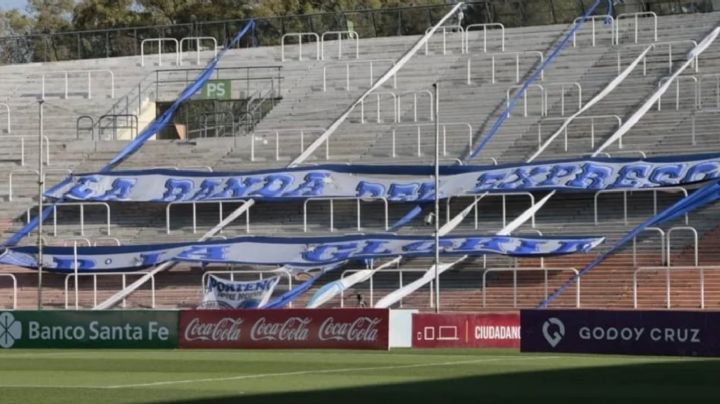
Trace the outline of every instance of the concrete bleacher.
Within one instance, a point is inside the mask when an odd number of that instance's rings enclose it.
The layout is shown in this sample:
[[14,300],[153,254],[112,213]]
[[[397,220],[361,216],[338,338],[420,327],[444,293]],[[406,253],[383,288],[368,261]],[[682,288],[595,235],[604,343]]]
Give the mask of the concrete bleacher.
[[[202,139],[189,143],[167,140],[152,140],[118,168],[186,167],[241,171],[285,166],[300,153],[300,130],[306,128],[305,147],[369,86],[369,60],[397,60],[419,37],[361,39],[358,60],[352,62],[350,90],[345,88],[345,60],[315,60],[311,47],[305,47],[304,60],[296,60],[297,47],[287,47],[287,59],[282,62],[279,46],[231,50],[219,67],[282,64],[282,100],[255,126],[253,135]],[[77,139],[76,122],[80,115],[100,116],[108,112],[156,71],[188,66],[156,66],[152,57],[141,67],[139,57],[116,58],[0,67],[0,102],[9,104],[12,112],[12,133],[0,138],[0,178],[8,178],[11,172],[37,170],[37,102],[42,74],[53,74],[53,83],[46,87],[45,133],[49,140],[48,183],[61,179],[66,171],[85,172],[100,169],[128,141]],[[506,91],[515,84],[515,57],[497,57],[495,84],[490,81],[488,55],[470,47],[471,54],[461,54],[456,34],[448,34],[448,54],[442,54],[438,37],[430,41],[428,56],[422,50],[397,74],[397,89],[387,83],[379,92],[419,93],[430,90],[433,82],[440,81],[440,122],[448,125],[444,161],[451,164],[468,152],[468,128],[474,142],[484,135],[505,106]],[[362,123],[357,109],[330,139],[328,151],[322,146],[307,163],[427,164],[433,161],[433,123],[428,119],[429,101],[419,96],[420,119],[413,123],[412,96],[402,98],[402,123],[393,123],[387,98],[381,98],[382,122],[377,122],[374,97],[370,95],[365,110],[367,122]],[[193,234],[190,206],[173,206],[171,233],[166,233],[165,204],[112,204],[110,234],[106,234],[104,210],[88,207],[84,218],[85,234],[80,233],[78,208],[64,208],[58,216],[58,235],[44,234],[51,244],[112,237],[125,244],[195,240],[219,221],[217,206],[197,206],[197,232]],[[623,149],[608,149],[613,156],[708,152],[718,149],[713,112],[698,113],[685,81],[681,83],[681,106],[675,110],[674,89],[664,97],[662,111],[652,110],[623,138]],[[545,295],[543,272],[517,274],[517,299],[513,300],[512,273],[488,273],[488,288],[481,290],[483,268],[537,267],[539,262],[489,256],[485,266],[480,258],[467,261],[442,276],[441,306],[454,310],[481,310],[484,292],[488,309],[535,306]],[[595,224],[593,194],[558,195],[536,217],[536,228],[546,235],[601,235],[607,238],[601,252],[654,212],[650,193],[631,193],[627,221],[623,220],[621,195],[603,196],[600,203],[601,220]],[[652,26],[643,20],[637,46],[627,25],[620,31],[619,46],[611,46],[608,33],[600,34],[594,47],[586,33],[578,35],[577,47],[566,49],[544,75],[543,86],[550,89],[554,83],[581,83],[584,102],[590,99],[618,74],[618,52],[626,64],[652,42]],[[662,265],[658,239],[648,234],[639,243],[637,260],[633,262],[630,246],[582,279],[582,307],[633,307],[632,275],[636,267]],[[545,137],[561,124],[560,92],[556,89],[548,94],[547,116],[540,116],[533,91],[529,92],[529,114],[523,118],[521,105],[475,161],[479,164],[522,162],[538,149],[538,125],[542,122]],[[259,203],[251,209],[251,234],[329,235],[328,202],[312,203],[308,213],[308,232],[303,231],[303,203]],[[645,74],[639,68],[622,85],[585,115],[616,115],[624,121],[657,87],[660,80],[669,74],[667,49],[659,46],[647,58]],[[180,266],[158,277],[158,305],[163,308],[198,303],[201,269]],[[37,185],[32,175],[14,175],[12,202],[0,184],[0,193],[6,200],[0,206],[0,221],[5,239],[23,225],[27,208],[36,203]],[[658,42],[699,40],[720,21],[720,13],[659,18]],[[535,50],[546,54],[566,29],[566,25],[507,29],[505,53]],[[538,160],[583,156],[592,152],[587,120],[570,125],[567,152],[558,138]],[[72,78],[68,98],[59,97],[58,71],[111,70],[115,76],[115,100],[108,97],[107,81],[93,84],[93,99],[86,99],[87,77]],[[480,203],[478,227],[470,217],[458,228],[457,233],[494,233],[504,226],[497,197]],[[664,272],[641,274],[642,307],[664,307]],[[335,202],[335,234],[356,232],[355,202]],[[714,234],[718,207],[710,207],[691,215],[689,224],[702,236]],[[22,307],[34,305],[34,272],[5,267],[19,277]],[[46,302],[52,306],[64,306],[63,276],[47,275]],[[720,45],[715,44],[701,57],[698,75],[718,73]],[[368,203],[363,211],[363,232],[383,232],[383,215]],[[545,259],[546,267],[582,268],[594,255]],[[379,275],[374,285],[375,300],[397,286],[396,274]],[[697,296],[688,270],[673,282],[674,294]],[[527,197],[509,197],[505,211],[509,222],[528,207]],[[404,302],[405,307],[430,308],[427,287]],[[595,147],[602,143],[618,125],[605,121],[595,126]],[[673,238],[673,251],[685,256],[691,239],[683,232]],[[718,264],[713,247],[701,244],[701,265]],[[569,272],[549,273],[548,290],[552,292],[569,277]],[[247,234],[243,217],[224,230],[223,236]],[[536,66],[533,58],[522,58],[519,68],[521,80]],[[414,259],[404,263],[403,268],[430,268],[432,259]],[[691,45],[676,45],[672,62],[682,62]],[[567,91],[565,117],[576,110],[576,93]],[[390,223],[414,205],[392,204]],[[658,193],[659,209],[678,199],[680,195]],[[428,228],[418,221],[400,232],[427,234]],[[717,277],[707,270],[706,290],[720,289]],[[575,306],[573,288],[556,304],[565,307]],[[148,305],[148,292],[137,292],[130,304]],[[706,293],[706,307],[720,307],[717,292]],[[694,307],[694,297],[676,297],[677,307]],[[120,288],[117,280],[106,282],[103,297]],[[20,136],[25,140],[25,166],[18,162]],[[452,201],[451,212],[457,213],[470,199]],[[490,39],[488,53],[500,53],[499,41]],[[694,145],[686,128],[696,115]],[[416,124],[423,125],[419,157],[418,153]],[[277,157],[274,131],[283,129]],[[377,79],[387,66],[377,63],[373,76]],[[139,97],[140,105],[154,96],[150,90]],[[469,42],[477,44],[481,33],[471,32]],[[392,152],[392,129],[396,130],[395,157]],[[368,295],[367,283],[356,288]],[[468,84],[468,58],[473,66]],[[326,71],[326,91],[323,90],[323,67]],[[255,152],[254,162],[250,158],[251,141]],[[662,228],[682,225],[678,220]],[[531,231],[528,223],[518,233]]]

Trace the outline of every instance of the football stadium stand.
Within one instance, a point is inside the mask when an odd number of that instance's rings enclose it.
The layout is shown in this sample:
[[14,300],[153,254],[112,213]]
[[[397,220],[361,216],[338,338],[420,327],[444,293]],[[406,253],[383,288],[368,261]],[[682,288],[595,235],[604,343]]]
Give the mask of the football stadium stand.
[[[617,9],[613,19],[596,12],[526,91],[492,139],[473,159],[467,159],[526,81],[574,26],[566,24],[516,27],[449,20],[388,81],[366,96],[326,141],[301,164],[433,165],[436,123],[440,132],[440,163],[446,165],[476,164],[489,166],[596,156],[644,158],[708,153],[720,149],[720,43],[711,43],[680,76],[671,77],[720,23],[720,12],[660,16]],[[331,32],[287,32],[281,44],[253,47],[246,43],[227,52],[206,86],[175,115],[172,122],[114,169],[165,169],[236,172],[283,168],[291,164],[423,36],[411,35],[364,38],[353,31]],[[137,55],[2,65],[0,73],[0,226],[7,241],[38,213],[38,158],[42,157],[46,189],[72,174],[97,172],[165,109],[219,51],[225,38],[177,38],[170,35],[143,40]],[[525,258],[491,255],[465,258],[441,274],[439,303],[444,311],[472,311],[536,307],[602,252],[606,252],[636,226],[699,188],[693,184],[682,187],[557,193],[512,235],[605,237],[604,243],[590,252],[559,257]],[[648,228],[551,302],[551,307],[617,308],[720,308],[720,257],[717,244],[719,208],[713,204],[662,224]],[[195,242],[245,202],[230,200],[207,202],[62,201],[44,221],[44,245],[73,247]],[[249,235],[298,237],[382,233],[418,204],[377,199],[328,197],[302,200],[258,201],[212,237],[218,239]],[[119,303],[123,307],[198,307],[209,272],[244,281],[268,275],[276,266],[177,263],[172,269],[159,272]],[[475,199],[480,201],[451,234],[496,234],[549,192],[544,191],[460,196],[441,201],[440,225],[449,221]],[[43,302],[46,307],[96,307],[151,269],[130,273],[43,274]],[[371,306],[396,289],[421,277],[434,265],[432,256],[400,259],[326,302],[323,307],[353,306],[360,292]],[[0,271],[0,307],[35,308],[37,300],[38,271],[5,264]],[[352,262],[324,275],[291,305],[302,308],[320,287],[366,268],[362,262]],[[420,214],[394,232],[403,235],[432,235],[433,203],[425,203]],[[429,310],[435,306],[432,282],[392,306]],[[606,143],[664,83],[671,87],[618,141]],[[308,278],[285,271],[276,291],[285,292]],[[607,94],[601,92],[624,72],[629,75]],[[35,230],[19,245],[36,245]],[[42,142],[39,146],[40,98],[42,102]],[[597,97],[597,103],[583,110],[585,104]],[[376,268],[391,258],[373,261]],[[442,256],[443,263],[458,260]],[[438,83],[438,100],[432,85]]]

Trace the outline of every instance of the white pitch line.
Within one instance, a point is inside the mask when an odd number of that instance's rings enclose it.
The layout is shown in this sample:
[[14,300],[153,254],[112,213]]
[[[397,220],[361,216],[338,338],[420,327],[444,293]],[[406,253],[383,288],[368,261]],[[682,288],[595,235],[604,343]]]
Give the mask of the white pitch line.
[[109,389],[140,388],[193,383],[215,382],[232,381],[273,377],[298,376],[304,375],[325,374],[381,370],[387,370],[434,367],[459,365],[502,361],[507,360],[518,360],[525,361],[554,359],[563,358],[563,356],[539,356],[533,357],[501,356],[503,357],[486,358],[473,360],[459,361],[452,361],[428,363],[401,365],[327,369],[287,372],[243,375],[213,378],[190,379],[131,384],[98,386],[80,385],[0,385],[0,388],[55,388],[78,389]]

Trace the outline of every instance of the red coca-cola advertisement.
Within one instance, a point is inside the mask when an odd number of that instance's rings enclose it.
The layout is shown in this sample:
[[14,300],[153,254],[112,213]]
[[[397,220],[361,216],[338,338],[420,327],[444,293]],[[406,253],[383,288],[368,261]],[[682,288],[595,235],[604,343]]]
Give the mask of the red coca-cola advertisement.
[[413,347],[424,348],[520,348],[520,317],[518,313],[439,314],[429,314],[415,313],[412,320]]
[[179,347],[184,348],[334,348],[359,349],[388,349],[389,333],[389,311],[384,309],[331,309],[327,310],[287,309],[283,310],[206,310],[184,311],[180,313]]

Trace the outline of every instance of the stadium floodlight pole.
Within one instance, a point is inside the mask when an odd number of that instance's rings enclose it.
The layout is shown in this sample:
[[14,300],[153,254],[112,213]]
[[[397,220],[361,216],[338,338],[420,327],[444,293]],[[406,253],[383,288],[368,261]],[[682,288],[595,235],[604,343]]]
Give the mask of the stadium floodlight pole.
[[440,130],[439,121],[439,93],[438,82],[433,83],[435,102],[434,108],[435,128],[435,159],[434,163],[435,167],[434,177],[435,183],[434,208],[435,216],[435,231],[434,235],[435,243],[435,261],[434,265],[435,273],[435,312],[439,313],[440,309],[439,264],[440,266],[439,249],[439,223],[440,219],[439,204],[439,134]]
[[42,237],[43,231],[43,193],[44,183],[43,160],[43,137],[44,133],[43,120],[43,105],[45,100],[42,98],[38,100],[39,113],[38,150],[38,220],[37,243],[38,252],[37,257],[38,280],[37,291],[37,306],[38,310],[42,310],[42,286],[43,264],[43,241]]

